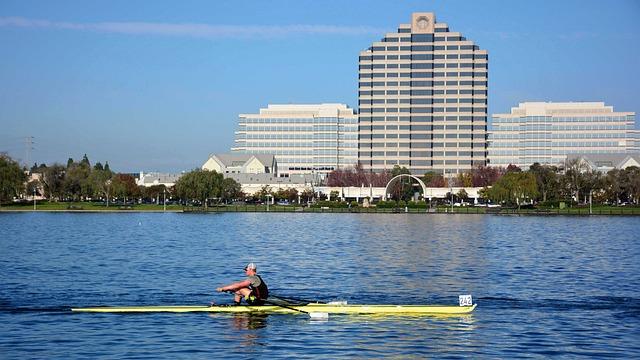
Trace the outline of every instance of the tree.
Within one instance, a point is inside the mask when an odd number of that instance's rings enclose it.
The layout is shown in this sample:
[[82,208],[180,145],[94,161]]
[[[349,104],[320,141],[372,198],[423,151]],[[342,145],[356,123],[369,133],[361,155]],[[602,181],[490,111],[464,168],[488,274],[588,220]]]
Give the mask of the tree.
[[481,166],[474,167],[471,172],[472,176],[472,183],[474,187],[485,187],[490,186],[497,182],[500,177],[506,172],[506,169],[502,167],[491,167],[485,166],[479,165]]
[[457,176],[457,181],[459,185],[459,186],[466,187],[472,187],[473,185],[473,175],[470,173],[464,172],[466,173],[459,173]]
[[427,187],[447,187],[447,182],[443,175],[431,172],[427,172],[423,177],[423,181]]
[[261,199],[268,200],[267,197],[267,195],[272,195],[272,190],[270,186],[266,185],[264,185],[261,189],[254,193],[254,197],[257,199]]
[[64,187],[65,169],[63,165],[56,163],[44,169],[42,179],[44,187],[45,195],[51,201],[58,201],[62,199],[64,191]]
[[91,169],[86,163],[71,163],[71,165],[67,167],[63,183],[63,187],[65,195],[75,200],[80,200],[84,197],[85,198],[91,196],[93,193],[93,186],[89,181],[89,177]]
[[529,199],[533,200],[538,194],[536,179],[534,174],[527,172],[512,171],[507,173],[490,188],[485,188],[483,192],[484,195],[493,201],[498,202],[505,202],[511,205],[515,204],[519,207],[524,200]]
[[542,201],[546,203],[548,196],[556,199],[558,195],[558,191],[559,183],[557,173],[557,168],[553,166],[541,165],[536,162],[530,166],[530,172],[533,173],[536,178],[538,188],[538,192],[542,195]]
[[183,175],[175,184],[177,194],[184,200],[197,200],[204,204],[205,208],[208,206],[208,200],[214,198],[220,198],[222,194],[223,175],[214,171],[196,169]]
[[465,189],[460,189],[456,195],[456,197],[460,199],[462,201],[468,200],[468,194]]
[[85,153],[82,160],[80,161],[80,165],[84,167],[91,168],[89,160],[86,154],[87,153]]
[[93,170],[90,173],[88,181],[91,185],[93,192],[90,196],[93,197],[109,197],[111,193],[110,190],[110,181],[114,174],[109,170],[103,169],[101,164],[98,168],[99,163],[97,163]]
[[244,197],[242,190],[241,184],[231,178],[224,178],[222,182],[222,186],[221,197],[224,200],[232,200]]
[[0,202],[10,201],[15,197],[24,192],[24,183],[28,177],[21,168],[19,164],[4,153],[0,153]]
[[163,183],[159,185],[153,185],[149,187],[141,187],[142,197],[147,200],[153,200],[156,204],[160,204],[160,196],[166,194],[166,187]]
[[315,194],[312,189],[306,188],[301,194],[300,192],[300,197],[302,202],[310,202],[315,196]]
[[566,191],[565,195],[568,195],[574,198],[576,202],[580,202],[580,195],[585,189],[589,190],[592,186],[591,181],[592,183],[593,172],[589,166],[585,162],[578,158],[566,162],[565,173],[562,179],[563,184]]
[[113,176],[111,183],[111,191],[112,195],[117,197],[122,200],[126,202],[130,198],[138,197],[140,195],[140,191],[135,181],[135,179],[132,175],[119,173]]

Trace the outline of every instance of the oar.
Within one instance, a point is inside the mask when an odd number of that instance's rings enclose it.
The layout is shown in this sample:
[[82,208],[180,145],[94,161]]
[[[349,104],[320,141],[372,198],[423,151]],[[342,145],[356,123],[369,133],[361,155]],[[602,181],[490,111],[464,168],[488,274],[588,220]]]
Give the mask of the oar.
[[309,312],[302,310],[289,306],[282,304],[266,300],[261,300],[268,304],[288,309],[306,314],[312,319],[328,319],[329,315],[328,313],[316,312]]
[[[288,309],[309,315],[310,319],[328,319],[328,313],[314,312],[309,312],[291,307],[286,305],[273,302],[266,300],[261,300],[268,304]],[[233,293],[233,291],[229,290],[227,290],[224,292]]]

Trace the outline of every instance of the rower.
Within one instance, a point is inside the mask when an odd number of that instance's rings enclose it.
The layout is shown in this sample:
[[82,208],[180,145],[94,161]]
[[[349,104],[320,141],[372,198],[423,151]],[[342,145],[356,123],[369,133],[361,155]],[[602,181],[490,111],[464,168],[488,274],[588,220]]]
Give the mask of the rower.
[[248,263],[244,269],[247,279],[215,289],[219,292],[234,292],[234,301],[235,305],[240,305],[241,299],[244,298],[248,305],[263,305],[268,297],[268,288],[265,282],[257,273],[257,268],[255,263]]

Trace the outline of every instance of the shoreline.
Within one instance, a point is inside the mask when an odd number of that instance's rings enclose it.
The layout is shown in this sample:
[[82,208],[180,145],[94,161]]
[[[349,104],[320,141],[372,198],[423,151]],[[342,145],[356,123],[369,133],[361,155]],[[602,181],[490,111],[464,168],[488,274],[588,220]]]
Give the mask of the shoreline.
[[61,213],[166,213],[201,214],[242,213],[285,213],[292,214],[296,213],[307,214],[377,214],[397,215],[404,214],[410,215],[485,215],[508,216],[640,216],[640,208],[616,208],[594,209],[590,212],[588,208],[570,209],[500,209],[472,208],[456,208],[452,211],[448,208],[426,209],[414,208],[400,209],[386,208],[382,209],[370,208],[314,208],[292,207],[271,207],[267,210],[264,206],[229,206],[225,207],[211,207],[205,210],[201,208],[163,209],[44,209],[22,209],[0,208],[0,213],[19,213],[38,212]]

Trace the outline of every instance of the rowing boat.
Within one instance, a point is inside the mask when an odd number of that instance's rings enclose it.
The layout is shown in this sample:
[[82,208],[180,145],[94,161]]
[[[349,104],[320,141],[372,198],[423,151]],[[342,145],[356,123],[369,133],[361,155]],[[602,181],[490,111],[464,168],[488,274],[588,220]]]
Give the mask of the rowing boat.
[[272,305],[252,306],[247,305],[233,306],[154,306],[97,307],[75,308],[70,309],[75,312],[116,313],[142,313],[165,312],[176,313],[197,312],[220,313],[277,313],[281,314],[304,313],[360,314],[403,315],[454,315],[471,313],[476,308],[476,304],[469,306],[423,305],[378,305],[334,304],[311,303],[303,305],[289,305],[285,307]]

